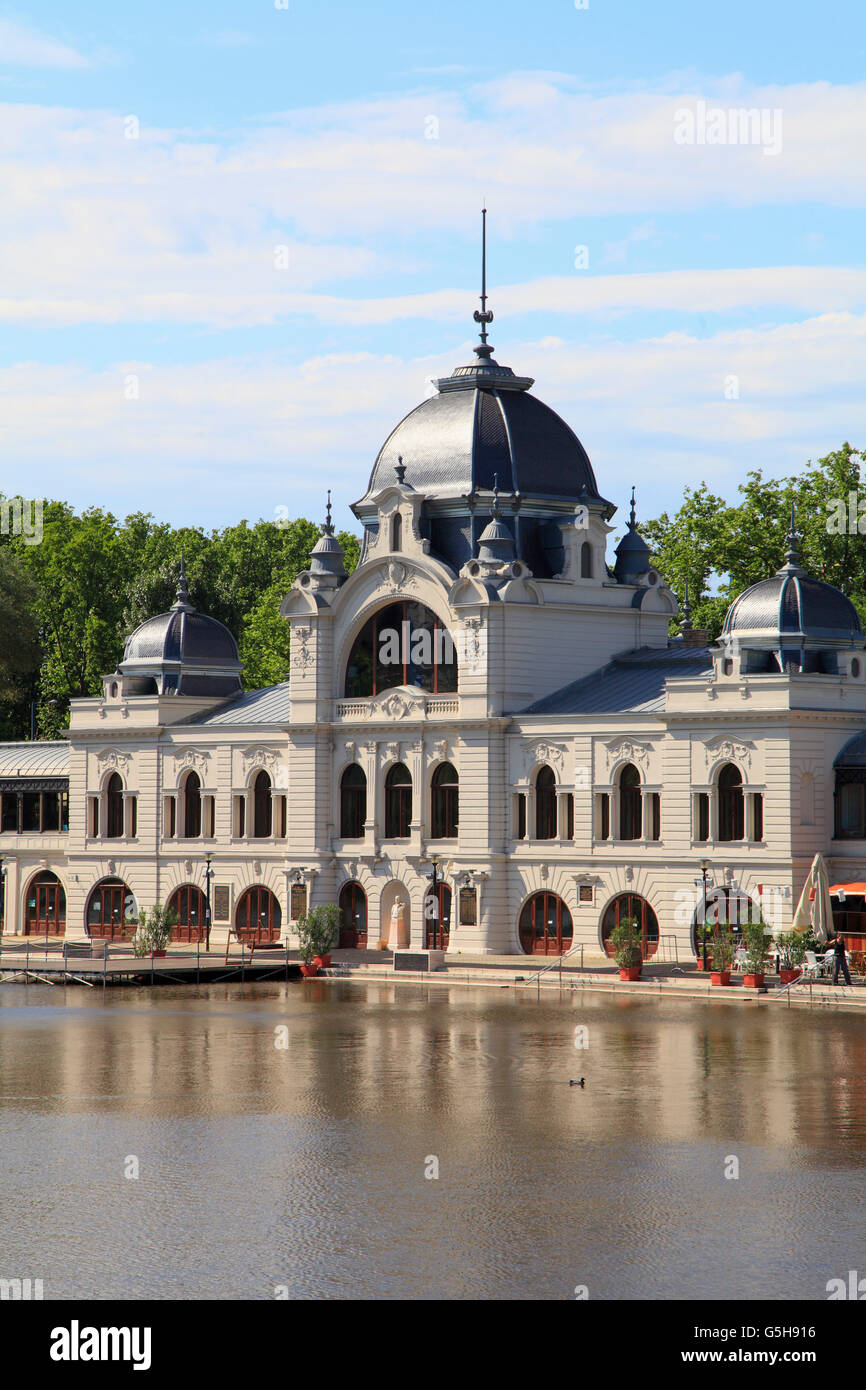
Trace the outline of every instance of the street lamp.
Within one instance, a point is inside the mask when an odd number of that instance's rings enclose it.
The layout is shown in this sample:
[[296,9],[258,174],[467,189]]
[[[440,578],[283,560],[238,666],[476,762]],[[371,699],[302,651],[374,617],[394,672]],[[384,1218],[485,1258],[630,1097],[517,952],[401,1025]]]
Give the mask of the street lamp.
[[6,869],[3,855],[0,853],[0,935],[2,935],[5,929],[5,879]]
[[430,896],[433,925],[433,950],[438,949],[438,928],[439,914],[438,889],[438,870],[439,856],[435,852],[431,857],[432,873],[429,877],[431,884],[431,891]]
[[213,876],[213,871],[211,866],[212,856],[211,852],[205,855],[206,901],[205,922],[206,936],[206,952],[209,952],[210,946],[211,914],[211,879]]
[[700,864],[702,876],[702,937],[703,971],[707,972],[707,923],[706,919],[707,913],[707,875],[711,862],[707,859],[701,859]]

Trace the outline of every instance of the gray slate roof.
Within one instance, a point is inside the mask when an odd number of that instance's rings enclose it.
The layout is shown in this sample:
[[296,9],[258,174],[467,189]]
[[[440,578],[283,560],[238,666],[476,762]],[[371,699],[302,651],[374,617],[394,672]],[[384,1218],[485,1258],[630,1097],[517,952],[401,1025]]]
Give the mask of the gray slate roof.
[[35,741],[20,743],[0,743],[0,776],[6,777],[23,776],[63,776],[68,775],[70,748],[66,741]]
[[617,657],[598,671],[573,683],[529,706],[523,714],[584,714],[658,711],[664,708],[665,682],[669,678],[693,677],[711,674],[713,663],[710,649],[703,647],[668,647],[664,648],[643,648]]
[[182,723],[208,726],[215,725],[282,725],[289,722],[289,682],[284,682],[264,689],[245,692],[213,711],[191,717]]

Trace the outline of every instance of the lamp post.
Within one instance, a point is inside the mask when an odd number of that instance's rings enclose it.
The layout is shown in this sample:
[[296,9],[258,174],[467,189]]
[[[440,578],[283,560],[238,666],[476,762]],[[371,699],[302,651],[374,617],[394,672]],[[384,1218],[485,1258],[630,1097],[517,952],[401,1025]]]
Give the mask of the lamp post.
[[0,853],[0,937],[5,932],[5,879],[6,869],[3,855]]
[[211,914],[211,879],[213,876],[213,871],[211,865],[212,857],[211,853],[207,853],[205,857],[206,899],[205,921],[206,939],[206,952],[209,952],[210,946]]
[[438,869],[439,855],[434,853],[431,857],[432,872],[430,876],[431,886],[431,906],[433,925],[433,950],[438,949],[438,927],[439,913],[438,890]]
[[710,861],[706,859],[701,859],[700,864],[702,876],[702,945],[703,969],[706,974],[708,961],[707,958],[707,924],[706,920],[707,910],[707,874],[710,867]]

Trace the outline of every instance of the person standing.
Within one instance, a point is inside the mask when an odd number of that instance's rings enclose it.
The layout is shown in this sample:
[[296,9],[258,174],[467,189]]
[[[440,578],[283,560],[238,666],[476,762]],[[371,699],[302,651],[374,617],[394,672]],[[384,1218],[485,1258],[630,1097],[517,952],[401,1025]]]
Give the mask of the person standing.
[[844,939],[838,934],[831,943],[834,954],[834,970],[833,981],[834,985],[838,983],[840,968],[844,975],[845,981],[850,987],[851,979],[846,956],[846,951]]

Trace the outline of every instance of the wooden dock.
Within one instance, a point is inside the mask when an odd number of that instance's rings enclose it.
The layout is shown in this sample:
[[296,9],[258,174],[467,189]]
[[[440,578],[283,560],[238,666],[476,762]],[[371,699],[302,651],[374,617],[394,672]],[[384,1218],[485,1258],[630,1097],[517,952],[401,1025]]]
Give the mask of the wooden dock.
[[67,985],[74,984],[105,989],[112,986],[145,986],[209,984],[227,981],[245,983],[274,979],[293,980],[301,978],[299,961],[290,960],[288,949],[280,946],[251,949],[242,944],[230,952],[215,948],[208,953],[199,945],[182,950],[171,949],[163,956],[136,956],[127,944],[112,945],[106,942],[36,942],[26,938],[0,942],[0,983]]

